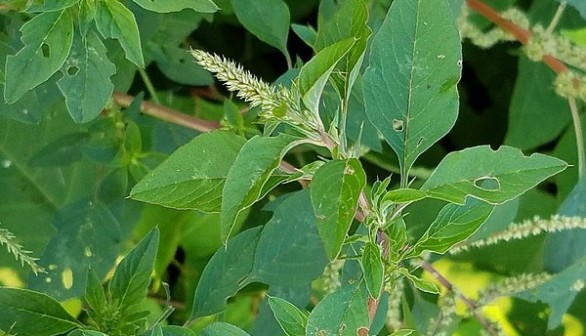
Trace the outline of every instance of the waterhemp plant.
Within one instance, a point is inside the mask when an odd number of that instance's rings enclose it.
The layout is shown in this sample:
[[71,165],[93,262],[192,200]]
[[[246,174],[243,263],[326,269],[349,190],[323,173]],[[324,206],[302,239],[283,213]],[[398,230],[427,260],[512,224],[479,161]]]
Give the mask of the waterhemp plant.
[[[485,308],[501,297],[512,297],[529,307],[548,306],[541,331],[570,326],[568,310],[584,286],[586,267],[581,236],[574,231],[586,228],[583,140],[579,110],[584,100],[584,31],[574,27],[558,31],[567,3],[543,2],[526,11],[513,8],[499,13],[479,0],[320,1],[319,5],[286,3],[280,0],[258,1],[162,0],[70,0],[66,1],[1,1],[0,60],[6,64],[0,76],[4,99],[1,115],[14,120],[0,121],[1,185],[15,185],[0,193],[0,244],[32,271],[27,290],[18,284],[0,288],[0,332],[9,335],[249,335],[243,328],[255,335],[389,335],[516,334],[507,318],[494,319]],[[444,153],[432,169],[419,165],[455,127],[461,105],[458,88],[464,64],[461,41],[465,38],[485,49],[505,39],[524,43],[505,145],[479,145]],[[201,47],[189,34],[220,7],[259,40],[279,50],[289,71],[270,84],[230,59]],[[527,248],[530,267],[508,272],[503,265],[474,299],[439,268],[449,252],[455,262],[483,249],[521,238],[539,246],[541,252]],[[556,139],[571,119],[576,140],[574,154],[579,179],[558,186],[574,186],[554,216],[512,223],[526,202],[556,201],[535,187],[569,167],[565,161],[533,150]],[[220,118],[182,115],[161,104],[177,104],[180,94],[158,92],[144,67],[151,63],[176,84],[204,86],[212,84],[211,72],[229,93],[221,106],[199,98],[198,109]],[[290,25],[303,43],[311,48],[313,57],[293,60],[288,46],[291,9],[318,8],[318,26]],[[45,253],[36,259],[19,240],[29,232],[14,223],[22,218],[56,228],[57,234],[32,227],[53,238],[44,242]],[[136,70],[153,103],[126,96]],[[139,111],[202,132],[196,137],[140,115]],[[572,20],[584,26],[585,7],[578,1],[568,2],[580,12],[571,12]],[[129,235],[139,242],[111,269]],[[537,133],[529,124],[544,108],[549,115]],[[567,116],[550,115],[567,98]],[[547,27],[534,23],[540,15],[553,15]],[[531,241],[543,233],[551,233],[546,243]],[[533,66],[548,64],[558,76]],[[210,89],[206,97],[213,100],[221,93]],[[187,41],[194,42],[189,52],[179,47]],[[515,1],[498,1],[502,11]],[[26,147],[37,137],[44,139],[38,146]],[[522,100],[531,91],[538,102]],[[168,145],[169,139],[184,138],[184,142]],[[381,174],[372,164],[392,171]],[[62,304],[73,296],[84,299]],[[169,270],[179,268],[179,280]],[[19,27],[20,39],[11,35]],[[229,318],[236,310],[242,318]]]

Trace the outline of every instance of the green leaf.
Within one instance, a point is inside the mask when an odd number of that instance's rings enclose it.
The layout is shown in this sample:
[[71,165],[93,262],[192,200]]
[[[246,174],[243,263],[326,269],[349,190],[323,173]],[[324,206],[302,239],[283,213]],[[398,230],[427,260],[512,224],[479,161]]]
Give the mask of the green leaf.
[[178,12],[184,9],[191,9],[197,12],[202,13],[215,13],[219,9],[212,0],[176,0],[172,1],[158,0],[132,0],[137,4],[145,9],[155,12],[162,13]]
[[324,297],[316,306],[311,313],[308,320],[306,331],[306,335],[311,336],[329,335],[346,336],[356,336],[359,329],[364,329],[368,330],[370,323],[368,313],[368,306],[369,296],[368,291],[363,281],[357,281],[356,283],[342,287],[341,289]]
[[201,336],[251,336],[241,329],[233,325],[223,322],[214,322],[201,331]]
[[398,330],[392,333],[390,336],[408,336],[415,332],[415,330],[407,329],[400,329],[402,330]]
[[363,273],[365,283],[369,293],[372,298],[377,299],[380,297],[384,282],[384,266],[381,255],[381,249],[376,245],[369,241],[364,247],[361,259],[361,266]]
[[95,312],[100,312],[104,310],[107,306],[107,300],[105,291],[101,281],[98,277],[96,273],[90,267],[88,269],[86,280],[85,299],[91,309]]
[[282,288],[295,287],[301,284],[308,284],[322,273],[328,262],[325,251],[316,227],[316,218],[313,212],[309,190],[304,190],[291,194],[280,202],[274,212],[273,216],[265,225],[255,254],[253,270],[246,282],[261,282],[273,286],[278,286]]
[[532,61],[525,57],[520,57],[518,73],[514,91],[511,99],[505,144],[525,150],[533,148],[550,142],[558,137],[571,120],[571,115],[567,101],[556,93],[552,85],[545,83],[553,83],[556,75],[545,64]]
[[143,56],[139,32],[137,24],[133,13],[117,0],[104,0],[98,2],[97,10],[95,19],[96,25],[101,34],[106,38],[110,38],[117,39],[121,47],[124,49],[127,59],[139,67],[144,68],[145,64]]
[[66,166],[82,159],[83,155],[81,149],[83,145],[89,138],[89,134],[85,132],[81,133],[69,133],[47,144],[40,150],[35,153],[29,161],[28,164],[32,167]]
[[44,294],[24,289],[20,289],[4,287],[0,287],[0,322],[0,329],[4,331],[8,331],[12,334],[36,336],[50,336],[64,333],[81,325],[68,313],[63,308],[56,300]]
[[56,11],[64,9],[72,6],[80,2],[82,0],[45,0],[44,3],[44,11]]
[[268,302],[273,313],[279,324],[287,336],[305,336],[305,330],[307,323],[308,317],[294,305],[283,299],[276,297],[269,297]]
[[260,1],[238,0],[230,0],[235,14],[244,27],[262,41],[280,50],[286,57],[289,61],[290,57],[287,48],[287,43],[290,21],[290,14],[287,4],[281,0],[266,0]]
[[101,112],[112,94],[114,86],[110,78],[116,71],[115,65],[111,63],[106,56],[106,49],[97,35],[92,30],[84,37],[76,32],[71,52],[61,71],[64,75],[57,83],[66,100],[67,107],[70,114],[75,121],[79,123],[87,122],[97,117]]
[[118,266],[109,284],[109,291],[112,297],[121,309],[125,310],[145,299],[150,281],[159,242],[159,230],[155,228],[124,258]]
[[454,203],[464,204],[466,197],[469,195],[493,204],[501,204],[522,194],[546,179],[564,170],[568,166],[565,162],[556,158],[537,153],[527,157],[518,149],[507,146],[502,146],[496,151],[487,146],[476,146],[448,154],[440,163],[426,182],[422,185],[421,190],[426,191],[428,195]]
[[256,227],[245,231],[230,239],[224,248],[220,248],[207,264],[203,271],[195,292],[191,318],[201,317],[221,312],[226,306],[226,300],[235,294],[241,287],[240,282],[244,280],[249,275],[252,270],[255,254],[262,227]]
[[283,134],[273,137],[262,137],[256,136],[245,143],[242,147],[228,173],[226,179],[222,192],[221,221],[221,234],[223,241],[226,241],[231,234],[238,214],[240,211],[250,206],[260,198],[264,188],[272,174],[278,167],[282,158],[290,148],[298,144],[293,137]]
[[69,10],[52,12],[45,12],[38,15],[23,25],[21,29],[24,46],[16,55],[11,55],[7,57],[6,65],[4,98],[10,104],[14,103],[30,90],[49,79],[64,63],[71,49],[73,38],[73,19]]
[[402,186],[406,185],[408,173],[416,159],[449,131],[456,121],[458,110],[458,94],[456,85],[460,78],[462,56],[459,35],[446,0],[398,0],[393,2],[384,22],[372,42],[369,66],[364,75],[364,92],[367,114],[373,125],[375,125],[398,156],[401,169]]
[[586,258],[582,258],[563,271],[555,275],[546,282],[536,287],[519,294],[513,296],[533,302],[542,302],[547,303],[550,307],[550,312],[548,320],[548,330],[552,330],[558,327],[561,323],[563,315],[567,312],[575,298],[583,287],[586,276]]
[[194,62],[192,57],[188,54],[186,50],[175,46],[161,46],[160,51],[156,55],[156,60],[158,68],[168,77],[174,81],[184,85],[205,86],[213,84],[213,78],[209,72],[201,67],[198,63]]
[[98,331],[94,330],[88,330],[80,329],[76,329],[67,334],[67,336],[108,336],[108,335]]
[[162,333],[165,336],[195,336],[195,332],[190,329],[189,328],[176,325],[161,325]]
[[317,228],[324,242],[327,255],[332,261],[338,256],[354,217],[358,204],[360,194],[366,183],[365,173],[360,163],[356,158],[346,160],[333,160],[320,167],[315,174],[310,188],[312,205],[317,218]]
[[424,292],[435,294],[439,294],[440,292],[436,285],[432,282],[411,274],[406,268],[401,268],[397,271],[403,275],[418,289]]
[[431,224],[427,230],[419,240],[414,245],[412,250],[407,257],[414,257],[418,256],[425,251],[429,251],[441,254],[445,253],[451,247],[459,242],[464,240],[474,233],[487,219],[494,209],[494,205],[486,203],[473,199],[469,199],[466,205],[460,206],[453,204],[449,204],[443,207],[437,217]]
[[206,212],[219,212],[221,204],[221,194],[224,187],[225,181],[231,167],[245,141],[244,139],[232,133],[221,131],[217,131],[199,135],[191,141],[174,152],[171,156],[136,185],[132,190],[130,196],[135,199],[142,201],[178,209],[194,209]]
[[351,49],[355,42],[353,38],[348,38],[325,48],[318,53],[308,62],[302,67],[298,79],[299,90],[304,103],[309,110],[317,116],[319,113],[319,104],[324,88],[334,69],[338,63]]
[[[580,0],[564,0],[563,2],[566,2],[572,6],[579,12],[582,17],[582,18],[586,19],[586,3]],[[563,0],[556,0],[561,3],[562,1]]]
[[391,190],[384,195],[383,200],[386,201],[391,201],[395,203],[405,203],[420,200],[428,196],[426,192],[422,190],[415,189],[409,188],[400,188]]

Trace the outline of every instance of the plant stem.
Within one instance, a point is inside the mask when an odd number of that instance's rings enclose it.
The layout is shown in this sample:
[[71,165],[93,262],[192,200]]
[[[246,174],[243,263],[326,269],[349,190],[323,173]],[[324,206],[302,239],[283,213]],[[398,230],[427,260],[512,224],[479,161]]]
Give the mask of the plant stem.
[[574,97],[568,97],[568,100],[572,116],[574,128],[576,139],[578,159],[578,171],[580,180],[584,178],[586,174],[586,155],[584,145],[584,137],[578,108]]
[[161,104],[159,100],[155,89],[153,84],[147,74],[145,70],[146,69],[139,68],[138,71],[148,91],[150,96],[153,101],[154,102],[159,105]]
[[567,3],[566,2],[562,2],[558,7],[555,14],[546,30],[546,34],[551,34],[558,24],[566,7]]
[[423,260],[421,265],[423,269],[429,273],[440,282],[440,284],[450,291],[456,292],[456,294],[462,301],[467,307],[470,311],[489,333],[496,336],[499,334],[492,324],[478,311],[476,303],[471,299],[467,297],[455,289],[454,285],[447,279],[434,267],[427,261]]

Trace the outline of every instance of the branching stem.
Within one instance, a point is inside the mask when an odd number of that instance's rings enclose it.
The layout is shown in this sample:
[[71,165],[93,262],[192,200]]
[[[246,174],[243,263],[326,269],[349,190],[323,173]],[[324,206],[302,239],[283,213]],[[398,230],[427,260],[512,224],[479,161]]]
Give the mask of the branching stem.
[[585,157],[586,155],[584,145],[584,137],[580,119],[579,111],[577,105],[575,97],[568,97],[568,100],[572,116],[573,121],[577,147],[578,161],[578,166],[579,178],[582,179],[586,176],[586,166]]

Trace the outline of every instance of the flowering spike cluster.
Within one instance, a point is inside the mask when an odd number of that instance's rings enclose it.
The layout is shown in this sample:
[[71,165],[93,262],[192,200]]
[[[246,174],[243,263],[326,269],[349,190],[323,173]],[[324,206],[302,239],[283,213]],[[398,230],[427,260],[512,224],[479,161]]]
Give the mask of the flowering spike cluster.
[[341,271],[345,264],[345,259],[337,259],[337,260],[330,262],[325,268],[321,278],[323,281],[323,288],[326,293],[331,293],[339,289],[342,284],[340,278]]
[[456,303],[457,291],[454,287],[453,290],[449,291],[445,295],[441,296],[438,302],[440,309],[438,316],[436,318],[432,318],[429,322],[430,327],[428,328],[427,335],[430,336],[447,336],[446,330],[450,329],[453,323],[457,322],[454,318],[456,315]]
[[9,231],[5,229],[0,228],[0,245],[6,246],[8,252],[14,255],[17,261],[20,260],[23,267],[26,264],[31,268],[35,275],[38,275],[38,273],[45,273],[45,270],[39,265],[35,262],[40,259],[29,256],[31,251],[24,250],[22,245],[16,243],[16,237]]
[[[486,32],[480,29],[469,20],[470,11],[467,5],[463,5],[461,13],[457,20],[457,24],[462,38],[470,39],[472,43],[482,48],[488,48],[502,41],[511,41],[515,39],[512,35],[498,27],[495,27]],[[529,20],[523,12],[515,8],[511,8],[501,14],[502,17],[516,23],[519,26],[526,29],[529,27]]]
[[384,288],[385,292],[389,293],[388,308],[386,318],[386,324],[391,330],[395,331],[400,329],[404,326],[401,317],[401,310],[403,293],[405,284],[404,279],[400,277],[393,281],[385,281]]
[[300,105],[300,99],[296,90],[290,90],[281,86],[273,86],[259,79],[241,66],[230,60],[215,54],[211,54],[201,50],[191,50],[191,54],[202,67],[211,72],[221,81],[224,83],[229,91],[236,92],[238,97],[249,103],[251,107],[259,106],[261,110],[260,116],[264,122],[284,122],[289,124],[310,138],[315,138],[319,139],[319,132],[322,128],[321,121],[317,120],[307,113]]
[[534,288],[544,283],[550,279],[551,275],[544,273],[539,274],[523,274],[514,277],[510,277],[496,283],[492,283],[484,290],[480,294],[480,299],[478,302],[479,305],[485,305],[500,297],[509,296],[512,294],[522,292],[532,288]]
[[457,245],[450,250],[450,254],[455,254],[474,248],[497,244],[499,242],[522,239],[531,236],[535,236],[544,233],[556,232],[574,229],[586,229],[586,218],[580,217],[570,217],[555,215],[548,219],[542,219],[537,216],[530,220],[526,220],[521,223],[511,225],[505,230],[492,235],[488,238],[468,243]]

